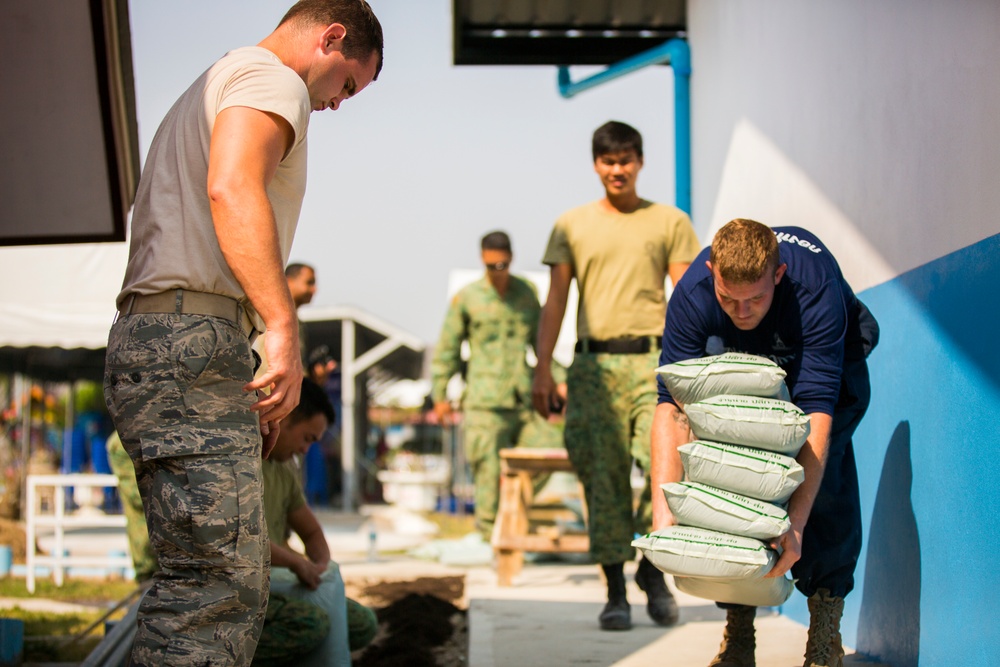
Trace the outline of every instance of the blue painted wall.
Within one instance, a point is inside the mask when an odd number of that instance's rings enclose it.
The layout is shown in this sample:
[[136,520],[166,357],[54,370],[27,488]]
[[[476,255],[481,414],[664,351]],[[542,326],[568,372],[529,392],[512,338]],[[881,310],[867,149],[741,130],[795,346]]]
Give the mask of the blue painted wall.
[[[860,295],[881,323],[881,343],[870,359],[873,398],[869,412],[855,436],[866,536],[854,592],[848,597],[843,627],[845,643],[897,667],[970,666],[1000,664],[1000,623],[997,619],[997,591],[1000,580],[1000,418],[1000,234],[921,266]],[[797,621],[809,623],[804,598],[797,596],[782,610]]]

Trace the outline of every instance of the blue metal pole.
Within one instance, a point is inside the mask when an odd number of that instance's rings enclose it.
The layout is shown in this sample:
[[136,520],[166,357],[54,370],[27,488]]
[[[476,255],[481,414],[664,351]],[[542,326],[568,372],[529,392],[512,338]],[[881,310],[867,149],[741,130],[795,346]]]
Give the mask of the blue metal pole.
[[560,94],[568,99],[584,91],[651,65],[669,63],[674,71],[675,141],[675,196],[677,207],[691,215],[690,85],[691,65],[690,50],[686,40],[674,38],[658,46],[614,64],[602,71],[576,82],[572,82],[568,67],[559,67],[557,80]]
[[674,110],[675,132],[675,198],[677,206],[690,216],[692,211],[691,190],[692,186],[691,157],[691,125],[690,92],[691,62],[689,45],[685,40],[673,39],[666,43],[671,52],[671,65],[674,72]]

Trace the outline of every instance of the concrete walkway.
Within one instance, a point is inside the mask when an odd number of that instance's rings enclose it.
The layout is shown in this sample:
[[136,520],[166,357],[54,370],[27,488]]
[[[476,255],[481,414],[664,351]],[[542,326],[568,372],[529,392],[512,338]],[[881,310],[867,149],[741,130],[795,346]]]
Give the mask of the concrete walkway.
[[[465,575],[470,642],[468,664],[472,667],[551,667],[563,665],[705,667],[717,652],[724,625],[725,613],[709,601],[677,593],[682,618],[677,626],[667,629],[657,626],[648,618],[645,608],[645,596],[632,581],[636,564],[627,565],[628,594],[632,607],[633,630],[622,632],[599,631],[597,619],[606,598],[606,591],[598,566],[556,560],[526,564],[510,587],[498,587],[495,570],[489,565],[459,567],[410,558],[381,549],[374,561],[369,560],[367,522],[320,516],[345,580],[352,577],[402,579],[426,576]],[[757,667],[801,667],[807,628],[783,616],[761,609],[757,621]],[[379,545],[400,545],[407,542],[407,536],[395,535],[380,521]],[[856,656],[849,656],[844,665],[877,666]]]
[[[717,651],[724,624],[724,613],[708,601],[678,593],[682,619],[676,627],[666,629],[655,625],[646,615],[644,594],[632,582],[635,564],[627,565],[628,595],[632,605],[633,630],[622,632],[602,632],[596,623],[605,599],[605,589],[598,566],[563,560],[526,564],[509,587],[498,587],[495,572],[489,563],[467,566],[445,565],[404,555],[409,551],[435,538],[424,531],[428,524],[418,516],[390,517],[321,511],[317,514],[346,581],[353,577],[405,580],[426,576],[464,575],[470,639],[469,664],[473,667],[551,667],[563,665],[705,667]],[[757,620],[757,667],[792,667],[801,665],[807,630],[785,617],[762,611]],[[122,529],[100,534],[79,535],[71,548],[100,554],[119,547],[125,537]],[[851,657],[844,664],[873,667],[877,664]],[[371,532],[376,529],[375,549],[373,554]]]

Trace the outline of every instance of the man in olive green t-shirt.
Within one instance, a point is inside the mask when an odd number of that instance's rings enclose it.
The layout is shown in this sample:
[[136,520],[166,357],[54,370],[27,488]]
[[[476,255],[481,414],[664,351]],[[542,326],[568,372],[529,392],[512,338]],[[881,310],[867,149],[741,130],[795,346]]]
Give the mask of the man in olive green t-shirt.
[[[571,280],[576,279],[580,295],[575,359],[569,371],[565,440],[567,451],[583,484],[587,501],[591,556],[602,566],[608,583],[608,602],[599,618],[601,629],[622,630],[631,628],[631,615],[625,592],[624,562],[634,558],[633,535],[651,530],[650,427],[657,400],[655,376],[666,310],[665,281],[667,275],[675,285],[701,248],[687,215],[679,209],[639,198],[635,182],[643,164],[642,140],[638,130],[613,120],[594,131],[592,146],[595,170],[605,188],[605,198],[565,212],[555,224],[542,262],[550,266],[550,289],[540,322],[536,352],[538,359],[532,391],[535,409],[546,416],[555,385],[548,370],[564,314]],[[673,625],[678,619],[677,607],[660,571],[643,558],[635,575],[636,583],[647,593],[649,616],[660,625]],[[633,508],[630,476],[633,459],[644,472],[646,481],[637,510]]]

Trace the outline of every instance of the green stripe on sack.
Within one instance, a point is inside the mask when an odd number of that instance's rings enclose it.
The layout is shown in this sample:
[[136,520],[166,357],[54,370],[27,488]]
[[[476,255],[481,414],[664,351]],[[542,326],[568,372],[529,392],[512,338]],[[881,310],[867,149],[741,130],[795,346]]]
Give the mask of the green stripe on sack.
[[[716,494],[709,490],[710,486],[686,482],[680,482],[679,484],[695,491],[701,492],[707,495],[724,501],[728,503],[764,517],[777,519],[781,519],[782,515],[769,514],[743,504],[731,498]],[[761,501],[753,501],[762,504],[768,504]],[[784,518],[788,516],[786,511]]]
[[[727,454],[775,465],[789,471],[790,466],[778,460],[756,456],[741,451],[737,451],[730,449],[726,449],[705,441],[699,440],[692,443]],[[723,463],[718,461],[718,465],[726,465]]]
[[744,546],[737,544],[716,542],[702,541],[694,539],[686,539],[673,536],[659,536],[651,533],[644,536],[653,540],[673,541],[676,542],[709,546],[714,546],[756,552],[767,551],[767,547],[762,544],[758,547],[754,547]]

